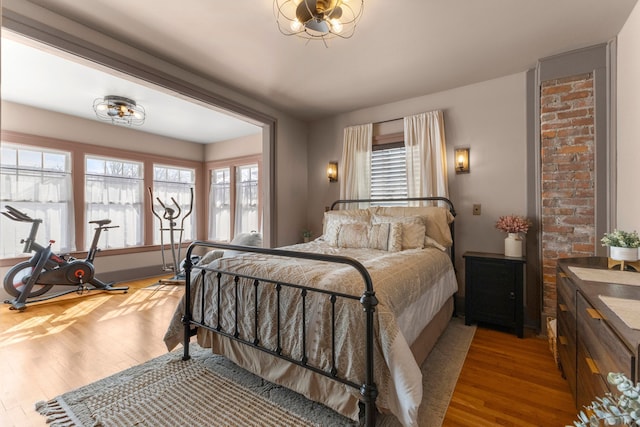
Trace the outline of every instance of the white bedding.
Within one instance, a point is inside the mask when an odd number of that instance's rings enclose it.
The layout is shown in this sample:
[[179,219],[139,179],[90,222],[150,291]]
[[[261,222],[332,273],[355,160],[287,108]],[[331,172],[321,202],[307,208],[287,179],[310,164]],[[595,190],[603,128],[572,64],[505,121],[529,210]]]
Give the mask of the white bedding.
[[[337,249],[320,240],[281,249],[287,249],[346,256],[360,261],[369,271],[379,303],[376,309],[377,328],[375,362],[375,380],[380,393],[376,403],[380,409],[390,411],[406,426],[415,426],[418,407],[422,399],[422,381],[420,370],[409,348],[418,335],[443,305],[458,289],[453,267],[447,254],[435,248],[419,249],[395,252],[366,249]],[[229,259],[216,260],[213,264],[226,268],[246,268],[251,273],[268,271],[269,275],[291,283],[294,279],[300,284],[360,295],[364,288],[359,274],[349,267],[296,259],[280,259],[276,265],[264,255],[251,254]],[[293,389],[312,399],[320,401],[351,418],[357,419],[358,391],[344,386],[353,401],[347,402],[330,397],[333,387],[316,386],[317,379],[312,379],[314,386],[291,380],[291,372],[270,371],[262,364],[238,354],[238,347],[219,343],[213,347],[229,352],[234,361],[264,377]],[[310,354],[325,344],[321,337],[328,325],[321,319],[323,304],[314,304],[311,296],[307,303],[312,307],[307,314],[308,335],[307,348]],[[338,366],[345,367],[347,377],[362,381],[364,356],[349,340],[341,343]],[[179,306],[164,340],[170,349],[182,341],[183,326],[180,320],[182,310]],[[360,308],[358,320],[350,319],[347,324],[336,326],[346,335],[357,333],[355,328],[362,317]],[[273,336],[271,328],[261,328],[261,341],[266,345]],[[214,325],[215,307],[206,307],[205,315]],[[301,345],[294,336],[286,339],[296,352]],[[211,344],[211,337],[199,335],[201,345]],[[323,352],[316,360],[322,365],[327,363],[327,354]],[[196,303],[194,318],[199,319],[200,313]],[[250,329],[254,323],[248,321],[244,327]],[[222,323],[232,323],[232,318],[227,317]]]

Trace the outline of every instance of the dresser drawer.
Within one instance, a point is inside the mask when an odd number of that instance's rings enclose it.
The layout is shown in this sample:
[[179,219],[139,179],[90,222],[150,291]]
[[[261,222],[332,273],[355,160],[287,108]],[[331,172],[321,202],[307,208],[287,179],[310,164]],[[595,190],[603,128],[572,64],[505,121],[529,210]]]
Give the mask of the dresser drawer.
[[556,277],[556,285],[557,291],[558,305],[563,304],[565,305],[567,310],[575,315],[576,309],[576,293],[577,289],[575,285],[564,272],[558,269]]
[[576,408],[582,408],[591,404],[596,398],[604,396],[610,391],[607,383],[601,372],[597,368],[594,360],[588,350],[582,345],[578,343],[577,350],[577,376],[576,403]]
[[563,374],[567,381],[574,397],[576,395],[576,340],[575,319],[570,312],[560,313],[559,311],[557,325],[557,347],[559,359]]
[[592,359],[603,378],[605,378],[609,372],[620,372],[625,374],[627,378],[634,379],[634,373],[635,359],[634,355],[619,338],[616,333],[612,331],[606,322],[600,315],[601,314],[589,304],[579,292],[577,295],[577,332],[578,340],[588,349]]

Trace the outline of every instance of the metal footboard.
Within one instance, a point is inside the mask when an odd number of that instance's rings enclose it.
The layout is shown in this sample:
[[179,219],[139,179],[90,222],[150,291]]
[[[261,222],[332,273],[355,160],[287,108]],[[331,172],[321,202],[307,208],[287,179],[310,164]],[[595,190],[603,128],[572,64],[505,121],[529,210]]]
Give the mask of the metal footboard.
[[[366,426],[374,426],[376,414],[375,403],[378,393],[374,378],[374,314],[377,301],[369,273],[361,263],[349,257],[274,249],[240,246],[201,241],[194,241],[187,250],[185,264],[185,311],[182,320],[184,327],[184,360],[190,359],[189,345],[193,330],[191,326],[203,328],[274,356],[359,390],[364,408],[364,422]],[[285,283],[268,278],[243,275],[235,272],[195,265],[191,262],[192,254],[197,248],[220,249],[326,262],[347,265],[355,269],[363,279],[363,291],[361,295],[351,295],[307,286],[303,284]],[[365,382],[361,385],[342,376],[336,362],[335,328],[336,323],[335,306],[340,299],[359,301],[362,306],[365,322],[364,346],[365,350]],[[327,371],[309,363],[306,346],[305,318],[306,314],[305,301],[310,292],[325,294],[331,303],[331,356],[331,369]],[[280,294],[283,289],[293,289],[301,295],[302,322],[300,326],[302,338],[302,357],[298,359],[284,353],[281,344],[281,311]],[[191,301],[192,297],[191,281],[195,274],[202,275],[203,285],[206,274],[213,274],[217,282],[218,321],[215,325],[205,324],[204,315],[199,319],[193,319]],[[258,335],[259,322],[258,307],[258,290],[259,286],[272,286],[276,293],[277,347],[272,349],[263,346]],[[254,288],[253,307],[246,307],[247,310],[252,310],[254,315],[253,337],[241,337],[238,331],[238,307],[241,302],[238,297],[238,286],[246,286],[250,282]],[[220,325],[221,300],[220,296],[221,280],[225,275],[233,277],[233,286],[235,286],[234,316],[235,326],[232,331],[222,329]],[[194,301],[193,304],[204,304],[204,289],[201,301]]]

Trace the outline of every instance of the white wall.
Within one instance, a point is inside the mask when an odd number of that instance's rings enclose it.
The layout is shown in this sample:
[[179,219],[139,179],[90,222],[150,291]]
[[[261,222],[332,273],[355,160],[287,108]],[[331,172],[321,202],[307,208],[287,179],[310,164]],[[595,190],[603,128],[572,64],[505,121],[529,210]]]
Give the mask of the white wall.
[[640,2],[635,7],[618,36],[617,69],[617,228],[625,230],[640,230],[640,197],[638,197],[638,186],[640,182],[640,127],[637,122],[640,117],[640,54]]
[[204,147],[204,160],[209,161],[254,155],[262,153],[262,135],[260,132],[259,134],[251,135],[206,145]]
[[307,202],[305,161],[306,157],[306,124],[246,95],[183,69],[176,65],[162,60],[132,46],[122,43],[78,22],[67,19],[31,3],[19,0],[3,0],[3,9],[17,13],[79,39],[119,55],[130,58],[148,68],[160,71],[237,104],[274,118],[277,122],[275,136],[276,140],[275,153],[275,206],[277,221],[274,239],[276,245],[292,244],[299,239],[299,230],[305,227],[306,208]]
[[[321,234],[321,225],[324,208],[339,197],[339,183],[329,183],[325,172],[327,162],[341,158],[343,131],[345,126],[389,120],[436,109],[444,110],[450,197],[458,213],[456,225],[457,267],[460,272],[464,268],[460,256],[466,251],[481,251],[502,253],[505,234],[495,229],[494,224],[499,216],[510,214],[524,214],[526,210],[526,116],[526,72],[500,78],[429,95],[352,112],[312,123],[310,130],[308,167],[309,195],[308,225],[315,235]],[[453,148],[459,146],[470,146],[471,174],[456,175],[453,166]],[[475,202],[482,204],[482,215],[472,216],[472,206]]]
[[99,122],[10,102],[2,101],[1,120],[2,129],[29,134],[107,147],[195,161],[202,161],[204,154],[204,148],[202,144],[194,143],[147,133],[130,128]]

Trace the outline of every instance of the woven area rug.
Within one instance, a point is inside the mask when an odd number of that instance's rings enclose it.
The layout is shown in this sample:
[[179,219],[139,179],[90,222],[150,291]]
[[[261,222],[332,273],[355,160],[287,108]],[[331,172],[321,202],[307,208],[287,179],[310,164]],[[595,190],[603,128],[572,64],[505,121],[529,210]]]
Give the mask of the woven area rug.
[[[52,427],[93,426],[223,426],[228,427],[261,426],[348,426],[357,424],[327,408],[285,388],[270,383],[240,368],[225,358],[193,345],[191,353],[193,358],[186,362],[181,360],[181,349],[167,354],[104,379],[64,394],[49,401],[36,403],[36,409],[45,416]],[[453,319],[422,367],[424,394],[418,421],[421,427],[441,426],[448,405],[476,328],[465,326],[461,319]],[[377,425],[387,427],[400,426],[394,416],[378,416]]]

